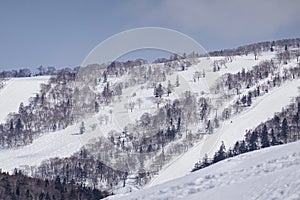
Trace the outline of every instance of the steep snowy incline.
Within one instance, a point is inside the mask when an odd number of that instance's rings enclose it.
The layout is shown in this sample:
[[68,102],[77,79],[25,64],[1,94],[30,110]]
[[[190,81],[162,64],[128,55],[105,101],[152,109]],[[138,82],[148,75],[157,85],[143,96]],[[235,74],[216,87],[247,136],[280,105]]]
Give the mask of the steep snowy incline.
[[206,136],[202,141],[197,144],[187,152],[176,158],[168,165],[160,171],[158,176],[154,178],[146,187],[150,187],[188,174],[196,162],[206,154],[211,157],[219,148],[223,140],[226,147],[233,146],[236,141],[244,138],[245,132],[248,129],[254,128],[262,122],[273,116],[274,112],[279,112],[282,108],[290,103],[292,98],[298,96],[298,86],[300,86],[300,80],[294,80],[294,81],[285,83],[282,87],[274,89],[272,91],[265,95],[256,99],[251,107],[240,114],[236,117],[224,122],[221,128],[211,135]]
[[6,84],[2,90],[0,90],[0,123],[5,121],[6,116],[11,112],[17,112],[20,104],[22,102],[26,105],[28,102],[29,98],[35,96],[35,94],[39,92],[41,83],[45,83],[49,80],[50,76],[37,76],[39,77],[17,78],[13,78],[7,81]]
[[240,155],[220,162],[208,167],[185,176],[160,185],[123,195],[109,197],[108,199],[159,199],[191,199],[189,200],[208,199],[212,200],[223,199],[237,200],[250,199],[258,199],[262,200],[267,199],[300,199],[300,141],[292,143],[268,148]]
[[[226,65],[225,69],[223,66],[219,72],[219,74],[224,75],[222,74],[229,73],[237,73],[241,71],[243,67],[246,70],[250,70],[253,66],[258,65],[260,62],[270,60],[276,57],[276,52],[264,52],[260,55],[259,55],[257,60],[254,59],[255,56],[252,54],[240,56],[234,56],[232,62],[228,62],[224,65]],[[214,57],[211,58],[214,59]],[[225,59],[225,58],[226,57],[222,58]]]

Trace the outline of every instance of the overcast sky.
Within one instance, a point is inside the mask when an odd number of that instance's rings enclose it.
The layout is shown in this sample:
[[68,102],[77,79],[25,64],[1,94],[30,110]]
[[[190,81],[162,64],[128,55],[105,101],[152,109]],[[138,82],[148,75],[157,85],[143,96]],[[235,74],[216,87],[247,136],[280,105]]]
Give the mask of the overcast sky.
[[21,1],[9,0],[0,2],[0,69],[25,68],[35,68],[39,66],[74,67],[80,65],[87,54],[98,44],[109,37],[122,31],[138,27],[151,26],[168,28],[176,30],[188,35],[194,39],[209,51],[230,48],[249,43],[261,41],[300,37],[300,0],[185,0],[166,0],[162,1],[126,0],[89,1],[79,0],[33,0]]

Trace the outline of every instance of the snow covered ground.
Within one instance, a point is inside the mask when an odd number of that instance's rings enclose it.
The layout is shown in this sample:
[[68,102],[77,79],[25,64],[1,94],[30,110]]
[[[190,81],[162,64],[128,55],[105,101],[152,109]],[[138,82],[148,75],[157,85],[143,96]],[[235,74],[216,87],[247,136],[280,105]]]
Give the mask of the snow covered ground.
[[300,80],[294,80],[294,81],[285,83],[282,87],[274,89],[267,94],[256,99],[250,109],[244,111],[237,116],[224,122],[221,128],[214,133],[215,134],[205,136],[205,139],[201,141],[187,152],[176,158],[158,173],[160,174],[152,180],[147,187],[149,187],[186,175],[198,160],[204,157],[206,152],[210,158],[219,148],[223,140],[226,147],[232,147],[236,141],[244,139],[245,131],[248,129],[254,128],[262,122],[273,116],[274,113],[279,111],[291,102],[292,98],[298,96],[298,88],[300,85]]
[[[243,68],[246,70],[250,70],[253,66],[257,65],[261,62],[263,61],[270,60],[276,56],[276,52],[262,52],[261,55],[258,56],[257,60],[253,59],[256,57],[252,54],[245,55],[239,56],[234,56],[232,62],[228,62],[224,65],[226,65],[226,67],[223,66],[219,72],[221,75],[227,73],[235,73],[239,72]],[[210,59],[214,60],[218,60],[225,59],[225,57],[213,57]]]
[[11,112],[17,112],[20,104],[22,102],[23,102],[25,106],[28,102],[30,97],[34,97],[36,93],[38,93],[40,89],[40,84],[43,83],[47,83],[50,77],[48,76],[36,76],[38,77],[18,78],[12,78],[8,80],[5,84],[4,88],[0,91],[0,123],[4,122],[7,115]]
[[[11,171],[16,167],[21,167],[24,165],[38,165],[45,159],[56,157],[68,157],[85,145],[91,140],[101,136],[106,136],[109,131],[113,129],[121,132],[128,123],[134,122],[145,112],[153,113],[158,109],[153,94],[153,88],[146,90],[138,86],[131,87],[123,90],[122,100],[100,110],[98,114],[89,117],[84,120],[86,131],[83,135],[78,135],[80,123],[70,126],[63,130],[45,134],[34,140],[32,144],[16,149],[0,149],[0,156],[1,161],[0,168],[5,171]],[[197,161],[207,153],[210,157],[218,148],[223,140],[227,148],[232,145],[238,140],[243,138],[246,129],[254,128],[261,122],[266,120],[290,102],[291,98],[298,95],[297,88],[300,84],[300,80],[295,80],[292,82],[287,82],[279,88],[272,89],[272,91],[254,100],[250,109],[244,111],[234,118],[224,122],[221,128],[212,135],[205,136],[203,140],[185,153],[174,159],[159,172],[158,176],[153,179],[146,187],[154,186],[179,177],[187,175]],[[254,55],[242,56],[235,57],[232,62],[226,63],[226,68],[222,67],[219,73],[212,72],[211,65],[214,60],[223,59],[226,57],[201,58],[199,63],[185,71],[181,71],[174,74],[167,78],[174,84],[178,73],[180,81],[180,87],[174,88],[174,92],[168,97],[164,96],[165,101],[168,99],[173,100],[179,96],[187,89],[189,89],[201,95],[202,91],[209,96],[209,87],[215,81],[218,76],[228,72],[234,73],[238,71],[242,68],[249,69],[263,60],[269,60],[275,56],[271,52],[260,55],[259,60],[254,60]],[[4,121],[8,112],[17,111],[19,106],[22,101],[26,104],[29,98],[39,91],[39,87],[40,83],[46,82],[49,77],[33,77],[31,78],[11,79],[0,93],[0,120]],[[193,76],[194,72],[203,70],[204,68],[206,73],[206,78],[195,82],[193,80]],[[132,101],[137,102],[138,97],[142,99],[141,107],[136,103],[132,113],[125,105]],[[166,87],[168,81],[165,81],[162,86]],[[99,88],[99,92],[103,90],[104,85]],[[233,123],[229,123],[232,119]]]
[[268,148],[240,155],[236,157],[230,158],[198,171],[177,179],[149,188],[137,191],[124,195],[120,195],[108,197],[108,199],[188,199],[192,200],[205,199],[215,200],[224,199],[236,200],[251,199],[285,199],[296,200],[300,199],[300,141],[292,143]]

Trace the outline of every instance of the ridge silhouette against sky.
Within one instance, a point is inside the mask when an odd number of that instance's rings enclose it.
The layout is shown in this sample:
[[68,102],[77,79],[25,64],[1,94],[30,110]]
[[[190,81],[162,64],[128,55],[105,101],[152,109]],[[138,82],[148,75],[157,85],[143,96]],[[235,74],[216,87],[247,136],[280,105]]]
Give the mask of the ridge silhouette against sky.
[[[100,1],[92,0],[88,1],[74,0],[66,0],[62,1],[56,0],[46,1],[30,0],[26,1],[10,0],[12,1],[0,1],[0,69],[27,68],[35,69],[39,66],[74,67],[79,65],[87,54],[98,44],[112,35],[129,29],[146,26],[170,28],[181,32],[190,36],[208,50],[218,50],[226,48],[232,48],[244,44],[268,40],[299,37],[300,29],[300,0],[267,0],[263,1],[257,0],[231,0],[227,1],[189,0],[185,1],[177,0],[152,1],[136,0],[120,1],[122,0]],[[168,55],[161,52],[147,52],[146,59]]]

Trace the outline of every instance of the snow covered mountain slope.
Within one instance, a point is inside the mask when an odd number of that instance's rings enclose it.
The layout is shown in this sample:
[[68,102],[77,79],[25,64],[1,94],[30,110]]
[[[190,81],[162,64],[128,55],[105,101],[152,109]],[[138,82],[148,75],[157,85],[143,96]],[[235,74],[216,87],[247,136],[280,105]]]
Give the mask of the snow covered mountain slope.
[[[31,144],[16,148],[12,148],[0,149],[0,157],[1,161],[0,168],[4,171],[8,171],[12,172],[15,168],[22,168],[27,165],[32,166],[41,164],[42,160],[58,157],[62,158],[70,156],[92,140],[100,136],[106,137],[108,132],[112,130],[122,131],[127,124],[131,122],[134,122],[145,112],[153,113],[158,109],[153,96],[153,88],[143,89],[139,86],[135,86],[127,88],[122,91],[122,99],[115,102],[111,105],[103,107],[99,110],[99,113],[89,116],[83,120],[85,124],[85,133],[82,135],[78,134],[80,122],[77,123],[62,130],[46,133],[41,133],[39,137],[35,138]],[[14,99],[18,100],[14,104],[7,100],[8,107],[11,107],[11,111],[17,111],[21,101],[26,102],[24,99],[31,97],[34,92],[38,92],[39,84],[35,81],[36,77],[25,79],[11,79],[6,88],[7,92],[3,94],[3,100],[11,99],[9,98],[14,95],[14,91],[20,95]],[[184,79],[191,80],[193,75],[194,70],[192,69],[187,71],[179,72],[181,76],[179,79],[181,84],[176,90],[178,90],[177,95],[178,95],[187,88],[189,89],[200,85],[205,87],[204,80],[199,80],[197,84],[192,82],[189,86],[188,81],[184,81]],[[129,102],[135,102],[139,98],[143,99],[140,109],[137,104],[131,113],[126,106]],[[175,92],[169,96],[164,98],[173,100],[177,97]],[[101,84],[98,88],[100,92],[106,84]],[[176,74],[169,78],[175,83]],[[1,110],[0,112],[3,116],[4,119],[7,114]],[[32,88],[31,90],[25,88],[25,86]],[[26,82],[23,87],[21,82]],[[121,79],[113,81],[122,81]],[[132,94],[136,94],[134,98]],[[30,85],[36,83],[36,85]]]
[[[262,52],[262,53],[258,58],[256,61],[254,58],[255,56],[252,54],[247,55],[235,56],[232,60],[232,62],[226,62],[224,66],[219,72],[220,74],[231,73],[236,73],[240,71],[242,67],[247,70],[251,69],[253,66],[257,65],[263,60],[270,60],[275,58],[276,54],[275,52]],[[224,60],[227,58],[219,56],[221,57],[212,57],[210,58],[214,61],[222,60]]]
[[49,80],[50,76],[36,76],[38,77],[16,78],[12,78],[6,82],[6,84],[2,90],[0,90],[0,122],[4,122],[7,115],[11,112],[17,112],[20,104],[22,101],[25,105],[27,104],[30,97],[34,97],[36,93],[38,93],[40,89],[40,85],[41,83],[45,83]]
[[300,142],[295,142],[289,144],[272,147],[244,154],[222,161],[211,166],[200,170],[180,178],[162,184],[125,195],[111,197],[108,199],[198,199],[232,199],[230,200],[239,199],[300,199]]
[[[38,137],[34,138],[33,142],[26,146],[15,148],[0,149],[1,167],[3,171],[13,171],[15,168],[28,169],[27,166],[40,165],[43,160],[58,157],[62,158],[70,156],[84,146],[90,144],[92,140],[96,141],[99,136],[107,137],[111,136],[109,132],[112,130],[122,132],[128,123],[134,123],[146,112],[153,114],[161,107],[169,101],[172,101],[181,96],[183,91],[190,90],[198,96],[217,98],[217,94],[212,94],[209,88],[219,76],[225,73],[235,73],[243,68],[250,69],[254,65],[264,60],[269,60],[275,56],[275,53],[265,52],[259,58],[259,60],[254,60],[253,55],[235,57],[231,62],[225,62],[226,66],[221,66],[220,72],[213,72],[212,67],[212,62],[216,60],[222,60],[226,59],[225,57],[201,58],[185,71],[179,70],[170,75],[166,74],[166,80],[160,83],[166,88],[169,80],[173,85],[177,80],[177,76],[180,83],[169,96],[163,95],[159,107],[153,92],[153,87],[147,87],[147,84],[133,85],[123,90],[120,98],[116,99],[109,105],[101,107],[98,113],[92,114],[83,119],[85,126],[85,134],[78,134],[81,121],[58,131],[41,133]],[[205,136],[199,143],[193,142],[194,146],[186,152],[179,156],[180,152],[173,156],[171,162],[163,167],[161,171],[157,170],[158,174],[146,187],[157,185],[165,182],[188,174],[196,162],[203,157],[206,152],[211,157],[219,147],[223,140],[227,148],[244,137],[245,131],[247,129],[253,128],[288,104],[291,98],[297,96],[297,88],[300,84],[300,80],[293,79],[293,81],[287,81],[278,88],[274,88],[268,93],[254,99],[252,105],[236,116],[228,121],[222,122],[223,125],[218,129],[215,129],[213,134]],[[13,79],[12,86],[8,91],[16,91],[22,93],[30,90],[22,89]],[[122,82],[126,80],[126,77],[107,77],[110,83]],[[194,80],[194,76],[195,72],[203,72],[206,74],[205,78],[200,78],[200,80]],[[96,89],[101,93],[108,83],[99,83]],[[13,105],[16,112],[21,101]],[[10,99],[14,92],[5,95],[6,99]],[[193,129],[197,135],[196,131],[203,126],[198,126]],[[135,103],[130,111],[129,103]],[[28,94],[28,98],[34,93],[33,90]],[[19,100],[26,97],[24,96],[14,98]],[[228,104],[225,99],[223,104]],[[28,79],[29,85],[32,80]],[[146,163],[146,168],[147,166],[152,163]],[[142,102],[138,103],[139,98]],[[10,87],[9,83],[6,87]],[[218,111],[222,111],[222,107]],[[168,160],[163,164],[167,164]]]
[[147,187],[152,186],[186,175],[191,170],[195,163],[207,153],[210,158],[219,148],[223,140],[226,147],[233,147],[235,142],[244,138],[245,132],[248,129],[254,128],[262,122],[265,121],[275,113],[281,110],[281,108],[289,104],[292,98],[298,96],[298,88],[300,84],[300,80],[296,80],[291,82],[288,82],[281,87],[275,89],[269,93],[255,100],[252,108],[244,111],[237,116],[229,120],[224,122],[221,128],[217,130],[214,134],[205,136],[205,139],[201,141],[187,152],[176,158],[168,165],[164,169],[160,171],[158,176],[151,181]]

